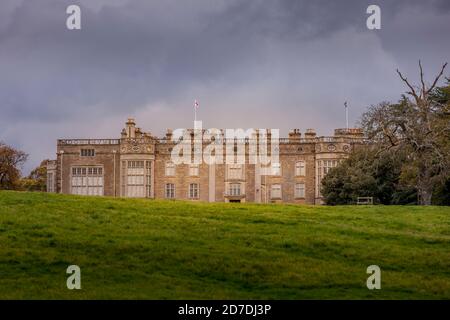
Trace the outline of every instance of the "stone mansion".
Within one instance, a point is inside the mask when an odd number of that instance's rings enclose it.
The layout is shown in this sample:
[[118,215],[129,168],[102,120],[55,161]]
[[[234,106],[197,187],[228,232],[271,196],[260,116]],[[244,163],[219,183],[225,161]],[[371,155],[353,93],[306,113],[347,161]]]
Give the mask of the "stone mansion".
[[119,139],[61,139],[57,141],[57,159],[49,161],[47,165],[47,191],[67,194],[164,199],[197,200],[211,202],[246,202],[267,203],[278,202],[308,204],[322,204],[320,188],[322,179],[329,169],[335,166],[356,146],[365,142],[361,129],[336,129],[332,137],[318,137],[313,129],[309,129],[302,135],[298,129],[290,130],[288,138],[279,138],[279,163],[271,164],[270,175],[261,174],[261,164],[241,164],[174,164],[171,160],[171,151],[175,144],[172,140],[172,131],[168,130],[165,137],[159,138],[147,133],[136,127],[134,119],[128,119]]

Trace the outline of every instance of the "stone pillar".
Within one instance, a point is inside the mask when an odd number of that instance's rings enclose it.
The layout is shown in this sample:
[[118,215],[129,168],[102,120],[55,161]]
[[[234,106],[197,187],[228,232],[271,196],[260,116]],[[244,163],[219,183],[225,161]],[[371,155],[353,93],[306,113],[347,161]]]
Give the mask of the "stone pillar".
[[64,152],[62,149],[60,152],[60,192],[62,195],[63,191],[63,184],[64,186],[63,179],[63,158]]
[[261,203],[261,195],[262,191],[261,187],[261,169],[260,164],[259,162],[255,164],[255,202],[257,203]]
[[129,118],[127,122],[126,123],[126,133],[128,138],[135,138],[136,132],[135,122],[133,118]]
[[209,184],[208,182],[209,188],[209,202],[215,202],[216,185],[215,180],[215,164],[210,164],[209,167]]

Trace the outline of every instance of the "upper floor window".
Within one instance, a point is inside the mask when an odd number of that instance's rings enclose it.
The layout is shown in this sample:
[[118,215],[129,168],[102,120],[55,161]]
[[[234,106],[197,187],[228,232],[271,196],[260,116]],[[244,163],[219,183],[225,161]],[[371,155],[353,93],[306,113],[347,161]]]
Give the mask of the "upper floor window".
[[131,169],[129,168],[134,168],[143,169],[144,167],[144,161],[128,161],[128,168]]
[[189,186],[189,198],[192,199],[198,199],[199,197],[199,185],[196,183],[191,183]]
[[275,184],[271,186],[271,197],[272,199],[277,198],[281,198],[282,193],[281,192],[281,185],[279,184]]
[[93,149],[81,149],[81,151],[80,155],[84,157],[91,157],[95,156],[95,150]]
[[242,165],[238,164],[229,164],[228,167],[227,178],[230,179],[242,179],[243,174],[242,172],[243,170]]
[[165,168],[165,175],[168,176],[174,176],[175,174],[175,164],[172,162],[167,162]]
[[305,176],[305,161],[301,160],[301,161],[296,162],[295,167],[295,175],[298,176]]
[[299,183],[295,185],[295,190],[294,194],[295,198],[304,198],[305,196],[305,184],[303,183]]
[[102,176],[103,174],[103,168],[101,167],[72,167],[72,176],[88,176],[86,175],[93,176]]
[[89,167],[88,170],[88,175],[102,175],[103,173],[103,168],[99,167]]
[[192,176],[198,176],[199,174],[199,165],[197,164],[192,164],[194,165],[189,165],[189,175]]
[[175,185],[172,183],[168,183],[167,185],[166,183],[165,193],[165,197],[169,199],[171,199],[175,198]]
[[273,163],[271,167],[272,169],[272,175],[277,176],[281,175],[281,164],[279,163]]

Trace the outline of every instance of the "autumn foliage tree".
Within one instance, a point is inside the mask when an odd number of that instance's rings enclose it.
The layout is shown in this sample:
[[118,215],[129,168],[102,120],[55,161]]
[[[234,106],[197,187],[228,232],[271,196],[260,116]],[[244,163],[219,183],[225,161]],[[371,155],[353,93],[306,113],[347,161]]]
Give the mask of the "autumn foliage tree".
[[21,190],[30,191],[40,191],[42,192],[46,191],[47,168],[47,164],[48,160],[43,160],[39,166],[32,170],[28,177],[21,178],[19,184]]
[[0,143],[0,189],[17,189],[20,176],[20,167],[27,159],[28,155],[22,151],[16,149],[1,142]]

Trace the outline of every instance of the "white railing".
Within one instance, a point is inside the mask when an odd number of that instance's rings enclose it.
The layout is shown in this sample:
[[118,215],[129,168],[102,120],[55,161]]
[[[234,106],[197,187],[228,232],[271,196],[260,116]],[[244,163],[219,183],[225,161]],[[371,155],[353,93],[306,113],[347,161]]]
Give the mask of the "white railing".
[[57,144],[60,145],[118,145],[119,143],[119,139],[58,139]]
[[[316,143],[320,142],[333,143],[346,142],[348,143],[353,142],[366,143],[370,141],[364,138],[339,137],[327,136],[322,137],[306,138],[295,139],[285,138],[279,138],[279,144],[298,143]],[[58,139],[57,141],[58,145],[117,145],[121,143],[121,139]],[[126,138],[122,139],[123,142],[132,143],[149,143],[153,139],[146,137],[148,138]],[[237,143],[248,144],[250,142],[248,138],[244,139],[224,139],[220,142],[231,142],[233,141]],[[167,143],[173,141],[163,138],[155,140],[159,143]],[[256,141],[252,141],[252,144],[256,144]],[[270,139],[268,139],[268,143],[270,143]],[[197,142],[202,143],[202,140]]]

